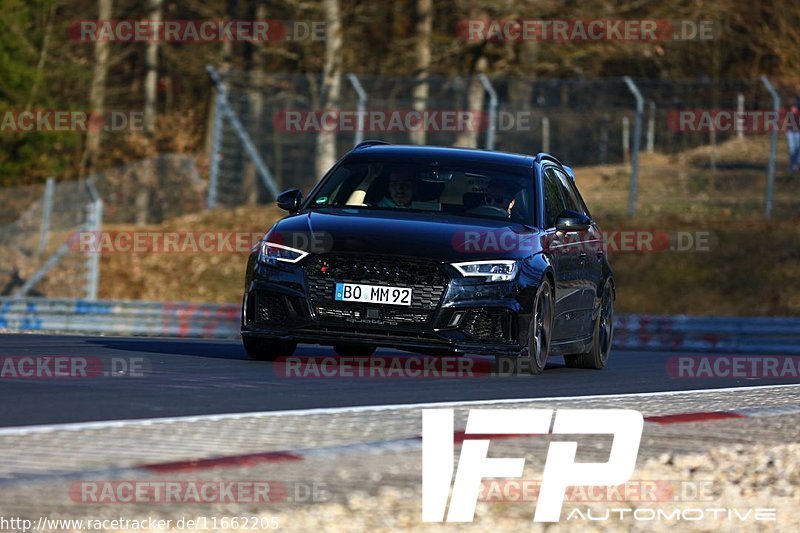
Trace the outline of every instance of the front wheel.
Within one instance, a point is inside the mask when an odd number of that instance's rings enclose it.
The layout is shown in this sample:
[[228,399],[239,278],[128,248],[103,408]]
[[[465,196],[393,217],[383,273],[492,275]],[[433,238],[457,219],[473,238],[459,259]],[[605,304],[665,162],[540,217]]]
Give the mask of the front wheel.
[[539,288],[534,305],[534,314],[532,318],[529,339],[528,357],[529,361],[529,371],[532,375],[541,373],[545,368],[549,353],[553,326],[554,310],[554,303],[549,281],[545,278]]
[[525,371],[531,374],[538,374],[544,371],[549,354],[553,327],[554,305],[553,297],[549,280],[545,278],[538,290],[535,299],[531,319],[528,340],[527,356],[523,356],[511,358],[504,356],[497,357],[498,368],[511,368],[515,374]]
[[274,340],[255,337],[242,337],[243,346],[248,355],[255,360],[266,361],[274,361],[281,357],[288,357],[294,354],[297,347],[297,343],[292,341]]
[[582,354],[565,356],[565,365],[571,368],[601,369],[606,366],[610,352],[613,335],[613,290],[610,282],[606,282],[601,300],[600,311],[595,323],[590,350],[586,353]]

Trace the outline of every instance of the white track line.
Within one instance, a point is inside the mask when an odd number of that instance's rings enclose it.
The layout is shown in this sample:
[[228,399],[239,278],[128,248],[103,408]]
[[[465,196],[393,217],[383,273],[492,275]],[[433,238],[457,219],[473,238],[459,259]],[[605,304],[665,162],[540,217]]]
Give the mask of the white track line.
[[0,428],[0,437],[59,431],[76,431],[125,427],[133,425],[142,426],[188,422],[235,420],[246,418],[255,418],[289,416],[301,416],[411,409],[429,408],[453,406],[494,405],[517,403],[548,402],[579,400],[612,399],[644,397],[658,397],[697,394],[707,394],[724,392],[790,388],[795,387],[800,388],[800,383],[736,387],[708,389],[611,394],[531,398],[496,399],[386,405],[353,406],[330,408],[320,408],[274,411],[266,411],[183,416],[142,419],[131,419],[25,426],[18,427]]

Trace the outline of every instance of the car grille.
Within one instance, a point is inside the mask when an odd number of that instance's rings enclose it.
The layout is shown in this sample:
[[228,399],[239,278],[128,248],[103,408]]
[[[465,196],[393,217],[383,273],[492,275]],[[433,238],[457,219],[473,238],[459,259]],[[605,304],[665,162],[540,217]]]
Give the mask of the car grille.
[[507,343],[512,341],[512,331],[511,321],[512,315],[507,310],[499,309],[472,309],[466,319],[462,330],[476,340],[488,340]]
[[353,303],[349,302],[332,302],[321,305],[316,305],[316,311],[319,316],[331,319],[337,319],[349,322],[356,322],[382,324],[407,324],[424,323],[428,321],[432,313],[431,311],[421,311],[402,309],[391,309],[385,306],[379,316],[371,317],[367,313],[363,308],[364,304]]
[[[316,256],[305,267],[308,289],[312,307],[317,315],[327,320],[373,324],[403,324],[414,325],[427,324],[438,307],[449,279],[442,271],[438,263],[431,261],[380,256],[329,255]],[[365,304],[353,302],[337,302],[332,299],[336,282],[359,283],[412,288],[412,300],[410,307],[376,304]]]

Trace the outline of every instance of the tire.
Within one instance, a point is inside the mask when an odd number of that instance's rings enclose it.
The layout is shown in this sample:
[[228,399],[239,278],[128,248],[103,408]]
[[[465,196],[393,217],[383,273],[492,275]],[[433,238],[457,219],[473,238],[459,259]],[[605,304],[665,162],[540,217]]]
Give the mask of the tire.
[[545,369],[550,350],[554,315],[554,302],[549,280],[545,278],[537,291],[533,307],[528,338],[527,356],[514,357],[500,356],[496,358],[498,368],[502,371],[510,367],[515,374],[523,373],[538,374]]
[[606,366],[610,352],[613,338],[613,291],[611,283],[607,281],[604,287],[598,316],[595,321],[590,350],[583,354],[565,356],[566,367],[600,370]]
[[376,350],[374,346],[354,344],[341,343],[333,345],[333,349],[336,354],[340,356],[368,357],[373,355]]
[[274,361],[281,357],[288,357],[294,354],[297,347],[297,342],[265,339],[254,337],[242,337],[243,346],[248,355],[253,359],[261,361]]

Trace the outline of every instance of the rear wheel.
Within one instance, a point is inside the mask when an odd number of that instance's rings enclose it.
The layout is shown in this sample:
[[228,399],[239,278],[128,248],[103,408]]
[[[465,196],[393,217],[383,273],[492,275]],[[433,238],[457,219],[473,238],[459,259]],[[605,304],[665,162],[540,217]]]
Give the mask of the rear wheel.
[[333,349],[336,354],[340,356],[346,356],[367,357],[373,355],[376,350],[375,346],[341,343],[333,345]]
[[572,368],[603,369],[607,364],[613,337],[613,290],[609,281],[605,283],[599,313],[595,323],[590,350],[586,353],[582,354],[565,356],[565,365]]
[[251,358],[262,361],[274,361],[280,357],[290,357],[295,351],[297,346],[297,342],[278,340],[264,339],[256,337],[242,337],[244,349]]

